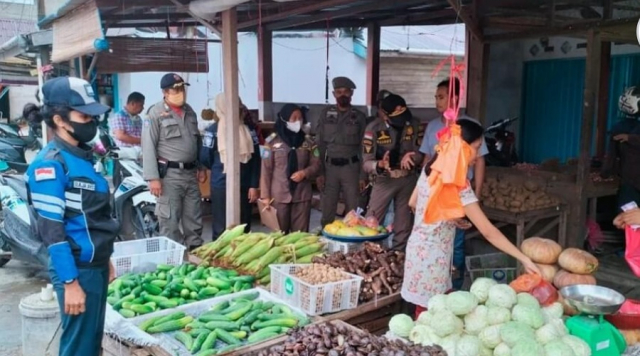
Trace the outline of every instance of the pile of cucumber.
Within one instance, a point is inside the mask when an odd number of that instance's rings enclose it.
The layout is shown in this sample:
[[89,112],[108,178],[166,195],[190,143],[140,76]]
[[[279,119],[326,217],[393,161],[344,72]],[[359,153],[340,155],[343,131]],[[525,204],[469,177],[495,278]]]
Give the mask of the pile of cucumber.
[[108,288],[108,303],[124,317],[129,318],[154,312],[163,309],[168,309],[193,302],[251,289],[255,280],[254,276],[243,276],[232,270],[186,264],[175,266],[160,264],[155,271],[141,274],[126,274],[113,281]]
[[309,323],[307,317],[294,312],[288,307],[282,304],[257,300],[259,292],[250,292],[230,300],[218,303],[209,310],[201,314],[197,318],[187,315],[183,312],[177,312],[166,316],[152,317],[139,325],[140,329],[151,334],[171,332],[175,332],[173,336],[193,355],[202,356],[208,356],[229,351],[244,345],[259,342],[283,334],[292,327],[303,326]]

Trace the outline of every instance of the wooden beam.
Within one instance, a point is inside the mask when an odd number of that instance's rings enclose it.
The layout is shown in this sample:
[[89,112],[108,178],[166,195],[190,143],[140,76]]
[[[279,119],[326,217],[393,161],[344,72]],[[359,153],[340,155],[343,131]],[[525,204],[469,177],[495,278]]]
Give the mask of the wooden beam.
[[187,19],[193,17],[187,13],[158,13],[156,14],[138,14],[116,15],[112,14],[106,15],[101,16],[102,21],[134,21],[157,20],[166,20],[168,21],[182,19]]
[[226,179],[228,183],[226,191],[226,222],[227,226],[235,225],[240,223],[240,188],[237,183],[240,179],[239,146],[239,97],[238,74],[238,56],[237,17],[236,8],[222,12],[223,74],[226,105],[227,124],[223,133],[226,137],[226,145],[227,153],[225,162],[223,162],[226,172]]
[[379,24],[373,23],[367,27],[367,46],[366,69],[366,94],[367,106],[369,110],[369,115],[373,113],[373,109],[377,104],[377,94],[379,90],[380,68],[380,49],[381,29]]
[[351,16],[375,10],[386,10],[395,8],[401,5],[404,7],[410,7],[419,4],[424,3],[424,0],[389,0],[381,3],[377,1],[364,3],[365,4],[350,7],[343,11],[333,13],[333,11],[330,16],[323,12],[307,16],[298,17],[280,22],[271,23],[266,25],[268,29],[273,31],[285,29],[302,25],[316,23],[320,22],[326,26],[326,21],[328,17],[332,20]]
[[484,42],[484,37],[481,29],[475,19],[472,19],[467,8],[460,6],[459,0],[447,0],[450,5],[455,11],[458,16],[462,19],[466,26],[471,32],[477,40],[478,39],[480,42]]
[[260,19],[257,15],[255,19],[246,21],[238,24],[238,30],[242,30],[247,28],[254,27],[261,23],[266,24],[280,20],[286,19],[290,17],[322,10],[325,9],[338,6],[347,5],[353,2],[353,0],[325,0],[323,1],[319,1],[301,6],[294,7],[288,10],[280,11],[272,15],[264,16]]
[[581,131],[580,151],[577,176],[577,194],[580,205],[580,212],[578,217],[572,217],[572,221],[576,225],[570,226],[569,231],[574,231],[574,234],[570,235],[568,243],[569,247],[582,247],[584,240],[586,228],[587,206],[587,201],[586,190],[589,179],[591,156],[591,149],[593,141],[593,129],[596,112],[598,88],[600,84],[601,66],[602,44],[600,33],[594,29],[588,30],[587,41],[587,53],[586,60],[582,126]]
[[546,30],[535,29],[513,33],[504,33],[485,36],[485,41],[490,42],[496,42],[513,40],[530,38],[534,38],[555,36],[570,35],[594,29],[605,30],[608,28],[626,24],[637,24],[638,20],[637,18],[624,18],[626,19],[606,20],[596,20],[584,21],[579,23],[552,28],[544,29]]
[[273,58],[272,51],[272,32],[266,29],[259,30],[258,43],[258,100],[260,121],[273,121],[273,67],[272,62]]
[[220,28],[212,23],[208,20],[192,11],[185,5],[178,0],[168,0],[174,4],[180,9],[182,9],[202,25],[220,37],[222,36]]
[[411,13],[404,16],[395,16],[386,20],[378,21],[379,25],[383,27],[388,26],[392,26],[410,24],[422,22],[440,18],[443,17],[448,17],[455,18],[456,14],[455,10],[451,8],[446,9],[433,11],[426,13]]
[[483,43],[469,34],[470,31],[467,31],[467,39],[468,43],[467,52],[467,57],[468,61],[467,68],[467,82],[466,105],[466,111],[468,115],[484,123],[486,112],[486,97],[489,62],[489,52],[490,48],[488,43]]
[[598,95],[597,114],[596,143],[596,157],[604,158],[606,152],[607,130],[608,113],[609,103],[609,87],[611,55],[612,42],[603,42],[601,47],[600,60],[600,75]]

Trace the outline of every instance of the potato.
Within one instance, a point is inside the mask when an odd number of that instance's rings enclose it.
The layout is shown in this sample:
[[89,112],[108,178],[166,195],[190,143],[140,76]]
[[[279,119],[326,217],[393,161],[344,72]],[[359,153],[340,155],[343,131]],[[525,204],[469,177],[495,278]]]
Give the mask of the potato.
[[538,190],[539,189],[538,185],[534,182],[531,181],[527,181],[524,183],[524,187],[528,190],[532,192],[534,192]]
[[514,200],[510,202],[510,206],[514,208],[520,208],[522,206],[522,202],[518,200]]

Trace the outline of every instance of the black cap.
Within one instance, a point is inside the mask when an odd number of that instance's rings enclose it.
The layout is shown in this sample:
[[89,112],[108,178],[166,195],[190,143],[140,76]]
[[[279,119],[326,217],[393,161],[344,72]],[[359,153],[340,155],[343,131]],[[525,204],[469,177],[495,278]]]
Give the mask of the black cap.
[[185,82],[183,78],[177,74],[175,73],[167,73],[162,77],[160,85],[161,89],[165,89],[174,88],[186,85],[189,86],[190,84]]
[[406,101],[401,96],[394,94],[390,94],[382,100],[381,107],[382,109],[389,118],[401,117],[405,120],[409,121],[412,117],[411,111],[407,108]]
[[44,104],[51,106],[63,106],[90,116],[99,116],[109,111],[110,107],[96,102],[93,87],[86,81],[82,79],[74,77],[59,77],[48,80],[43,86],[42,90],[44,98]]

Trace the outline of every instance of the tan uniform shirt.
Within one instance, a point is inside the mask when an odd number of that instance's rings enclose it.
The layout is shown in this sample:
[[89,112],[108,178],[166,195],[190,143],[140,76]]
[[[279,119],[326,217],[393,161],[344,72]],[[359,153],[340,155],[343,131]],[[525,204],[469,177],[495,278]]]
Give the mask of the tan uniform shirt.
[[184,104],[181,116],[169,107],[163,100],[155,105],[149,110],[148,118],[144,121],[141,140],[143,161],[143,176],[145,180],[159,180],[158,161],[161,158],[174,162],[190,163],[197,161],[199,134],[196,114],[188,104]]
[[391,127],[382,119],[378,118],[369,124],[366,128],[362,142],[363,162],[363,168],[366,173],[372,175],[377,175],[378,173],[376,169],[378,161],[383,159],[384,154],[394,148],[398,139],[401,139],[399,161],[407,152],[416,152],[413,157],[414,167],[419,167],[422,161],[423,154],[418,152],[424,136],[425,125],[421,124],[415,118],[408,122],[400,134],[396,129]]
[[274,133],[267,138],[262,157],[262,166],[260,182],[260,190],[263,198],[273,198],[275,203],[294,203],[312,200],[312,181],[320,171],[319,149],[308,136],[300,148],[296,149],[298,164],[298,168],[296,171],[302,170],[306,173],[306,178],[297,184],[295,192],[290,192],[289,185],[288,156],[291,149],[285,142]]
[[335,158],[349,158],[355,156],[360,156],[361,151],[360,146],[366,125],[366,116],[354,107],[346,111],[339,111],[335,105],[324,109],[321,114],[317,124],[316,139],[320,152],[320,156],[321,160]]

